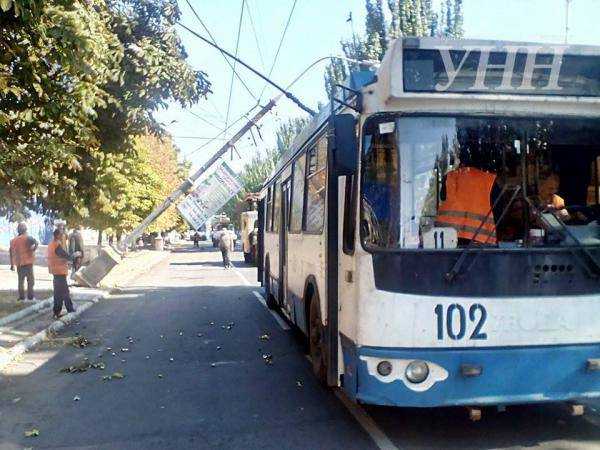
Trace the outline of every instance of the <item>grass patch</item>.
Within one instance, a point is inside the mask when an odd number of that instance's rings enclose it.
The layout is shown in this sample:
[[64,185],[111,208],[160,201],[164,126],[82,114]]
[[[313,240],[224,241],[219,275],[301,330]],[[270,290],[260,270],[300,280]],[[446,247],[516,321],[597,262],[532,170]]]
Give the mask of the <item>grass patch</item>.
[[[18,292],[15,290],[0,290],[0,318],[23,309],[32,305],[32,302],[21,302],[17,301],[18,297]],[[52,290],[35,290],[35,294],[38,301],[43,300],[51,296],[52,296]]]

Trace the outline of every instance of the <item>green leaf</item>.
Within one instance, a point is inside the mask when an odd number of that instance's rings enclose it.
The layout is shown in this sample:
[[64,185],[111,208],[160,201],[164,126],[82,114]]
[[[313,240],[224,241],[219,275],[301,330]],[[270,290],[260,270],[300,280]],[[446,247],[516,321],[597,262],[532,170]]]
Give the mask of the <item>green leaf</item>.
[[0,9],[2,9],[2,11],[6,12],[11,8],[13,1],[11,0],[0,0]]
[[24,435],[27,437],[35,437],[39,436],[40,433],[39,430],[34,428],[34,429],[29,430],[24,432]]

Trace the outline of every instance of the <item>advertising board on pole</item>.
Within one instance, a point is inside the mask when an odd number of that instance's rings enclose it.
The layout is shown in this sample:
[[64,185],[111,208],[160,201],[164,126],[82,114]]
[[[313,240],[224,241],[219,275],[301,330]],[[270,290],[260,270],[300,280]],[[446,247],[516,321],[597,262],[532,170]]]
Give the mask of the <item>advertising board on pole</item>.
[[208,177],[204,180],[192,191],[187,196],[177,207],[180,213],[187,222],[196,230],[200,228],[210,217],[214,215],[235,195],[241,190],[242,184],[240,180],[233,170],[228,166],[226,162],[222,162],[222,164]]

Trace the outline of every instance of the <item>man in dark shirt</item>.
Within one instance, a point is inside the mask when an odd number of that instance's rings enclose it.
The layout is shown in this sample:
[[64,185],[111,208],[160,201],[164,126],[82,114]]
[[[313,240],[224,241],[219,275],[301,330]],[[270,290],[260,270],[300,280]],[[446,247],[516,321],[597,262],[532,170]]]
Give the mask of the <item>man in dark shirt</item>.
[[81,233],[82,227],[78,225],[72,232],[69,237],[69,253],[72,254],[78,252],[82,255],[74,258],[72,268],[72,276],[81,267],[83,258],[84,248],[83,238]]

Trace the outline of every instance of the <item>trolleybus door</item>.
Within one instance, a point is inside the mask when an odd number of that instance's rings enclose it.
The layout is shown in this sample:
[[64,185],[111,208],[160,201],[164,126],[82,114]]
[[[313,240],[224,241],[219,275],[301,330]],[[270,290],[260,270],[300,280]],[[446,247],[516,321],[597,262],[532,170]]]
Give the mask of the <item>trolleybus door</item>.
[[291,315],[293,310],[288,303],[291,301],[287,293],[288,282],[287,284],[288,253],[287,249],[288,245],[288,238],[289,216],[291,188],[291,177],[281,183],[281,222],[280,231],[279,274],[280,285],[279,292],[279,304],[283,306],[287,313]]

